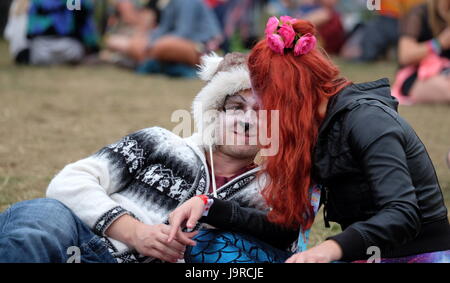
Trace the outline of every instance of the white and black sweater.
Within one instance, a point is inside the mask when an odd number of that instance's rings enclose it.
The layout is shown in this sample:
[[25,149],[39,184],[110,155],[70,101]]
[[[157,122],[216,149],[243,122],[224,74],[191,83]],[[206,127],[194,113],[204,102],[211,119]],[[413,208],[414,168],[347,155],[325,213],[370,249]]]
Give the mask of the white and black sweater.
[[[152,127],[133,133],[106,147],[89,157],[68,165],[52,179],[47,190],[47,197],[57,199],[66,205],[97,234],[101,235],[110,248],[111,252],[119,262],[151,261],[151,258],[141,256],[119,241],[106,237],[105,232],[111,223],[123,214],[129,214],[146,224],[153,225],[166,222],[169,213],[182,203],[193,196],[201,194],[208,194],[210,178],[204,152],[196,142],[199,138],[197,134],[185,140],[167,130],[157,127]],[[219,199],[234,200],[242,206],[266,210],[266,205],[260,193],[264,183],[263,176],[256,177],[259,168],[254,168],[217,189]]]

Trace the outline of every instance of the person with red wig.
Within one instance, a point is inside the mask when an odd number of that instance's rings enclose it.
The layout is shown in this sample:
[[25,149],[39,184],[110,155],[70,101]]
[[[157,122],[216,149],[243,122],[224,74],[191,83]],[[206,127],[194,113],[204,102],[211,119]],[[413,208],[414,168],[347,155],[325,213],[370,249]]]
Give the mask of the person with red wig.
[[[277,154],[265,157],[263,161],[263,172],[268,180],[262,193],[270,209],[267,215],[261,216],[250,210],[245,210],[234,207],[230,217],[245,214],[248,225],[253,226],[254,220],[266,217],[267,222],[290,229],[301,227],[299,231],[308,231],[314,219],[314,210],[311,204],[311,187],[321,187],[321,203],[324,207],[325,226],[329,226],[329,220],[341,224],[342,232],[307,250],[300,250],[286,257],[287,263],[304,262],[366,261],[378,250],[376,262],[450,262],[450,226],[442,192],[433,165],[424,145],[412,128],[397,112],[398,101],[391,95],[389,81],[385,79],[364,83],[355,84],[344,78],[322,49],[316,47],[315,28],[310,22],[285,16],[278,19],[272,16],[265,27],[266,38],[257,43],[249,55],[248,64],[253,91],[260,98],[262,110],[279,111],[279,124],[269,122],[269,127],[279,127],[279,149]],[[174,232],[185,219],[191,226],[199,219],[203,206],[199,198],[188,201],[171,214],[171,224]],[[258,239],[264,236],[249,232]],[[214,209],[214,202],[209,208],[210,214]]]

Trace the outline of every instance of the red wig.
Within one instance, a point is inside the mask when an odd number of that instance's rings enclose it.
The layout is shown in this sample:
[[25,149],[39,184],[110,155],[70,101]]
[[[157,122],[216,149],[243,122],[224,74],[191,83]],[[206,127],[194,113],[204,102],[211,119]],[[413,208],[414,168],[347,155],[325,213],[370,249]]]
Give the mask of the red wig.
[[[271,50],[265,39],[257,43],[250,53],[248,64],[253,88],[255,92],[261,99],[263,110],[279,110],[279,152],[274,156],[265,157],[265,163],[264,172],[268,174],[270,180],[262,193],[268,204],[272,209],[269,214],[269,221],[293,228],[300,226],[306,229],[311,227],[313,220],[309,194],[309,188],[312,184],[311,178],[312,152],[317,139],[319,127],[323,119],[319,114],[319,106],[324,99],[328,99],[350,83],[341,77],[338,69],[324,53],[315,48],[305,55],[295,56],[292,50],[285,50],[283,55],[278,54]],[[293,25],[294,30],[298,33],[304,34],[309,33],[316,35],[315,28],[309,21],[297,20]]]

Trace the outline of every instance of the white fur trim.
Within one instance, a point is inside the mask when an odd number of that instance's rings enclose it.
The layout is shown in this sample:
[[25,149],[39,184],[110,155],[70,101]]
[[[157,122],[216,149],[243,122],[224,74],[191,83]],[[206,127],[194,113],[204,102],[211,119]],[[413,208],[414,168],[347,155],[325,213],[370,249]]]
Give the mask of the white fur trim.
[[211,125],[218,121],[218,115],[214,115],[206,117],[205,113],[210,110],[218,110],[222,106],[227,95],[231,95],[247,89],[251,89],[249,73],[245,66],[240,66],[229,69],[231,70],[217,73],[205,87],[198,93],[193,102],[192,109],[195,123],[199,132],[202,136],[202,139],[205,146],[215,145],[214,129]]
[[205,81],[210,81],[213,77],[214,75],[217,71],[219,66],[223,59],[223,57],[218,56],[216,53],[212,52],[212,53],[202,56],[200,60],[201,62],[199,69],[198,74],[201,79]]

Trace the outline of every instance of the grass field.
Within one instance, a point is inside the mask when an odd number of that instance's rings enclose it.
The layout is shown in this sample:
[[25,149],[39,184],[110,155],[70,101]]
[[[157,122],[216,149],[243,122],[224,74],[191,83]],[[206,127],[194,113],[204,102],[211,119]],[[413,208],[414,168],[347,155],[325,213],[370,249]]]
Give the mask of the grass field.
[[[109,66],[54,67],[48,68],[14,66],[10,61],[5,42],[0,41],[0,212],[15,202],[44,196],[49,181],[66,164],[88,156],[102,147],[135,130],[156,125],[172,129],[176,124],[170,121],[171,113],[177,109],[190,109],[191,100],[204,84],[197,80],[170,79],[162,76],[141,76],[128,71]],[[450,206],[450,171],[445,164],[445,155],[450,148],[450,105],[423,105],[410,107],[400,107],[400,114],[411,123],[426,146],[435,166],[445,197],[447,206]],[[392,81],[396,67],[394,63],[382,62],[371,64],[351,64],[337,60],[336,62],[347,77],[355,82],[361,82],[386,77]],[[313,227],[312,244],[339,230],[338,225],[333,225],[331,229],[324,229],[321,215]]]

